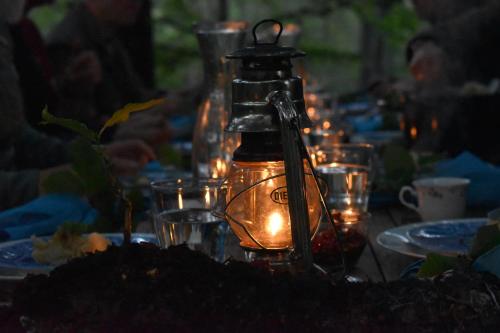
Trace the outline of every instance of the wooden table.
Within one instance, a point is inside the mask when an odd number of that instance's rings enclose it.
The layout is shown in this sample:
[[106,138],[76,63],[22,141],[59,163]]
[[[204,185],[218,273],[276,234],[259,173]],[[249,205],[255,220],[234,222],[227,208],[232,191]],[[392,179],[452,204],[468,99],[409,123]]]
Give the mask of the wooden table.
[[410,264],[419,259],[403,255],[384,248],[376,243],[376,238],[378,234],[388,229],[410,223],[418,222],[419,218],[416,213],[403,207],[396,206],[389,208],[376,209],[371,211],[372,216],[368,226],[368,236],[372,247],[367,246],[364,251],[358,263],[357,267],[373,281],[377,282],[386,280],[389,281],[398,279],[402,270]]
[[[366,274],[372,281],[389,281],[399,279],[401,271],[412,263],[418,260],[418,258],[414,258],[391,251],[377,244],[376,239],[378,234],[388,229],[407,224],[421,221],[420,217],[413,211],[399,205],[390,208],[376,209],[370,211],[372,218],[368,228],[368,236],[372,246],[371,250],[367,245],[357,265],[361,272]],[[486,217],[488,210],[482,209],[469,209],[466,213],[466,217]]]

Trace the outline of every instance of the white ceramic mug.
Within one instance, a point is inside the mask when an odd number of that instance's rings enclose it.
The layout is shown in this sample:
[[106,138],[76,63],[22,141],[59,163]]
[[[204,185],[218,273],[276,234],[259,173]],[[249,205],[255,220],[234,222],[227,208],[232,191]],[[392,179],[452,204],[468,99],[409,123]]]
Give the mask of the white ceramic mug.
[[[411,209],[417,211],[423,220],[427,221],[459,218],[464,216],[466,205],[466,191],[470,181],[464,178],[453,178],[439,177],[437,178],[428,178],[416,180],[411,183],[415,189],[409,186],[402,187],[399,194],[399,199],[402,204]],[[418,207],[404,198],[407,192],[418,199]]]

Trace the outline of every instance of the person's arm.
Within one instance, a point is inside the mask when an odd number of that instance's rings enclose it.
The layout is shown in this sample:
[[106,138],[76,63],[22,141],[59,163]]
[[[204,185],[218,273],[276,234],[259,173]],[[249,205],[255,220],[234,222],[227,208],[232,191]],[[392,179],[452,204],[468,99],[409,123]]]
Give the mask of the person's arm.
[[26,122],[24,117],[23,102],[21,91],[18,82],[18,78],[12,58],[10,38],[10,35],[6,26],[0,26],[0,153],[13,149],[12,159],[4,162],[0,165],[0,169],[7,170],[14,168],[21,169],[44,168],[53,166],[67,161],[66,144],[54,138],[51,138],[31,128]]

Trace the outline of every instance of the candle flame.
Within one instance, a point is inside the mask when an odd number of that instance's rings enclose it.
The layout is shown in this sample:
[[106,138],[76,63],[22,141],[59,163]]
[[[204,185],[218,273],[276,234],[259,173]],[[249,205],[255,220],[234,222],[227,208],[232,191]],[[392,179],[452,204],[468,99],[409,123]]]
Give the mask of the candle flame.
[[283,225],[284,223],[283,218],[280,213],[276,212],[275,212],[270,215],[266,228],[266,231],[274,237],[275,236],[283,229]]
[[315,119],[316,115],[316,109],[313,107],[308,107],[306,111],[309,118],[311,118]]
[[434,132],[437,131],[439,126],[438,125],[438,121],[436,117],[434,116],[432,119],[431,123],[431,127]]
[[344,224],[349,225],[358,223],[360,218],[360,214],[356,211],[353,209],[350,208],[342,212],[341,213],[341,218]]
[[216,158],[212,160],[211,161],[211,178],[215,179],[225,177],[227,173],[227,166],[226,161],[221,158]]
[[205,194],[204,196],[206,208],[210,208],[211,199],[210,198],[210,189],[207,185],[207,187],[205,187]]
[[413,140],[415,140],[417,138],[418,132],[417,128],[414,126],[413,125],[410,131],[410,135]]

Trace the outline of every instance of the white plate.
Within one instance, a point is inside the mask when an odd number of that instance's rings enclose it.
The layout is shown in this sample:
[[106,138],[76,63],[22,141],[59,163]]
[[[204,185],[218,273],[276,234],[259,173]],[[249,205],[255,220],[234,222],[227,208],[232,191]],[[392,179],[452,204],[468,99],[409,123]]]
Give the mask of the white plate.
[[[28,274],[46,274],[56,267],[37,263],[32,257],[33,248],[31,239],[23,239],[21,240],[0,243],[0,281],[14,281],[22,279]],[[132,242],[136,243],[143,242],[150,242],[158,244],[157,237],[153,234],[143,234],[137,233],[132,235]],[[102,234],[115,245],[120,245],[123,240],[123,234],[114,233],[110,234]],[[50,237],[42,237],[42,239],[47,239]]]
[[425,258],[428,253],[433,252],[449,256],[455,256],[463,253],[457,250],[455,246],[447,246],[447,243],[441,242],[437,238],[433,244],[430,240],[427,241],[415,239],[410,235],[414,234],[413,230],[419,230],[425,227],[429,227],[445,225],[476,225],[479,227],[485,224],[487,220],[484,218],[471,218],[465,219],[448,220],[414,223],[390,229],[380,233],[377,237],[377,243],[383,247],[405,255],[420,258]]

